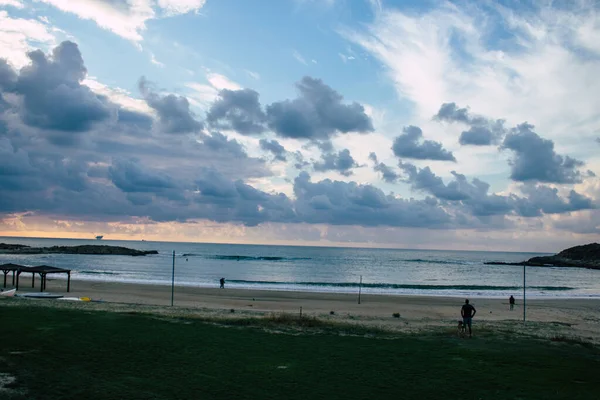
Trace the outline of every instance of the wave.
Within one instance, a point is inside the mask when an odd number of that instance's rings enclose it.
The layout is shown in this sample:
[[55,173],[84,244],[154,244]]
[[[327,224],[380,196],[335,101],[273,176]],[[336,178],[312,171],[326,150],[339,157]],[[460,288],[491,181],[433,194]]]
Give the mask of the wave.
[[224,260],[247,261],[276,261],[299,260],[309,260],[312,258],[292,257],[268,256],[255,256],[233,255],[211,255],[201,254],[187,253],[182,255],[182,257],[198,257],[206,259]]
[[[366,288],[393,289],[434,290],[463,290],[480,291],[484,290],[489,291],[512,291],[522,289],[522,286],[503,286],[481,285],[431,285],[409,284],[373,283],[363,283],[361,287]],[[329,287],[335,287],[358,288],[361,284],[353,282],[288,282],[266,281],[230,280],[227,281],[231,283],[262,285],[276,285],[315,286],[320,287],[324,286]],[[527,289],[535,289],[543,291],[563,291],[574,290],[575,288],[564,286],[528,286]]]
[[390,261],[397,262],[419,263],[440,264],[462,265],[467,265],[472,264],[472,262],[458,261],[438,260],[416,259],[399,259],[397,260],[392,260]]
[[102,275],[120,275],[120,274],[115,272],[99,271],[90,271],[84,270],[82,271],[78,271],[79,274],[85,274]]

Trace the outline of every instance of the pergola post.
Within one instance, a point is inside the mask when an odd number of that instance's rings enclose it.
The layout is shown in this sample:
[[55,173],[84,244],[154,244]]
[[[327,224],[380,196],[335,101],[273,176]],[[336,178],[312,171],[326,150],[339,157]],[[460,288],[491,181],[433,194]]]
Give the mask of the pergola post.
[[35,274],[34,272],[32,275],[32,288],[34,288],[34,284]]
[[68,279],[67,292],[70,292],[70,271],[66,273],[68,273]]
[[21,271],[19,269],[17,272],[16,287],[17,291],[19,288],[19,279]]
[[13,270],[12,280],[12,284],[14,287],[15,283],[15,272],[17,271]]
[[6,288],[6,280],[8,271],[3,271],[4,275],[4,286],[2,287]]

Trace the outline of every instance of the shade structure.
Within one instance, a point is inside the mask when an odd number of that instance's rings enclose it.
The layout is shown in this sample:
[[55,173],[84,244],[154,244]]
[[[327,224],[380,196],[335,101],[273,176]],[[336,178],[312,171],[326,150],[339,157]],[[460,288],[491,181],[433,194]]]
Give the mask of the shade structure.
[[9,264],[4,264],[0,265],[0,271],[1,269],[4,275],[4,282],[3,286],[5,289],[6,285],[6,280],[8,273],[13,272],[12,277],[12,284],[14,287],[15,283],[15,276],[18,270],[22,269],[23,268],[28,268],[25,266],[16,264],[8,263]]
[[70,274],[71,270],[65,269],[44,265],[29,267],[23,267],[17,271],[17,276],[16,287],[18,290],[19,284],[19,277],[21,273],[32,273],[32,287],[34,287],[34,281],[36,273],[40,275],[41,279],[40,287],[40,291],[44,290],[46,286],[46,280],[47,274],[60,273],[66,273],[68,276],[67,288],[67,292],[71,291],[70,290]]

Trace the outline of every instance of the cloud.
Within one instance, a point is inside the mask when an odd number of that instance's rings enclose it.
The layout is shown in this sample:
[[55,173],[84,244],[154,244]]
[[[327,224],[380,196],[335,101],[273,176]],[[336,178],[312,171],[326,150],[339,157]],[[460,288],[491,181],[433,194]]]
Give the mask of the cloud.
[[206,121],[213,127],[218,129],[233,130],[243,135],[260,134],[265,130],[264,124],[266,120],[266,116],[261,107],[258,92],[250,89],[234,90],[223,89],[219,93],[218,97],[211,106],[207,114]]
[[300,220],[309,223],[321,223],[337,225],[384,226],[431,227],[443,228],[452,225],[452,216],[447,213],[432,200],[400,199],[390,195],[386,195],[379,189],[371,185],[361,185],[354,182],[332,181],[328,179],[314,183],[306,172],[302,172],[294,181],[295,209]]
[[395,138],[392,148],[395,155],[400,158],[439,160],[456,162],[454,155],[449,151],[444,149],[441,143],[429,140],[424,140],[420,142],[423,136],[422,130],[418,127],[414,126],[408,126],[403,128],[403,134]]
[[26,54],[31,49],[33,44],[40,45],[52,45],[55,41],[54,35],[50,31],[50,27],[43,23],[34,19],[13,18],[9,16],[7,11],[0,9],[0,58],[5,58],[14,68],[20,68],[28,64],[30,61]]
[[[410,116],[417,123],[427,120],[439,110],[440,105],[452,100],[459,104],[469,104],[478,115],[502,115],[511,126],[525,120],[532,122],[560,147],[571,146],[573,134],[583,141],[594,136],[600,114],[600,80],[595,79],[600,68],[599,26],[597,7],[593,1],[580,1],[567,6],[552,2],[537,2],[524,7],[511,2],[512,9],[498,2],[472,4],[460,6],[453,2],[435,2],[421,9],[385,7],[375,14],[375,19],[363,27],[342,29],[341,34],[361,47],[380,63],[402,102],[409,105]],[[591,163],[593,156],[583,149],[573,155]],[[448,133],[441,131],[432,131],[434,140],[444,140]]]
[[138,162],[134,160],[120,159],[116,159],[108,170],[110,178],[116,187],[127,193],[131,192],[154,193],[158,193],[166,189],[170,189],[174,187],[173,179],[172,178],[144,167]]
[[56,0],[37,0],[51,5],[65,12],[75,14],[81,19],[94,21],[98,26],[126,39],[138,43],[143,40],[142,32],[146,29],[146,21],[163,16],[173,16],[199,10],[204,6],[206,0],[160,0],[156,2],[152,0],[120,1],[114,1],[80,0],[76,1]]
[[275,157],[275,159],[283,162],[287,161],[286,153],[287,153],[284,147],[277,140],[273,140],[261,139],[259,142],[261,149],[271,152]]
[[444,103],[438,112],[434,117],[435,120],[450,122],[450,123],[457,122],[471,126],[468,130],[462,132],[458,142],[462,145],[468,145],[485,146],[495,144],[499,142],[506,132],[504,126],[505,120],[493,120],[480,116],[472,116],[467,108],[458,108],[455,103]]
[[226,136],[221,133],[217,132],[212,132],[210,135],[202,134],[201,135],[202,142],[211,150],[215,152],[225,152],[230,154],[237,158],[247,158],[248,156],[242,145],[234,139],[230,139]]
[[304,65],[308,65],[307,61],[305,59],[297,50],[293,50],[292,52],[292,56],[299,62]]
[[363,106],[357,103],[347,105],[342,103],[343,97],[337,92],[325,84],[319,79],[305,77],[296,85],[300,93],[299,98],[272,103],[266,107],[268,126],[281,137],[316,140],[326,140],[339,133],[347,133],[351,132],[368,133],[374,130],[371,118],[366,114]]
[[0,0],[0,6],[7,6],[14,7],[20,9],[24,8],[24,4],[19,0]]
[[521,197],[514,194],[506,196],[489,193],[490,185],[474,177],[470,183],[464,175],[451,171],[454,179],[446,184],[427,167],[420,169],[409,163],[399,163],[406,175],[406,182],[410,183],[412,188],[432,195],[439,199],[468,209],[468,214],[480,217],[484,217],[496,215],[516,215],[524,217],[537,217],[546,214],[559,214],[582,210],[592,209],[597,207],[591,199],[571,189],[566,199],[559,197],[558,189],[541,185],[529,184],[521,186],[521,191],[526,197]]
[[177,15],[195,11],[196,12],[200,10],[205,4],[207,0],[158,0],[157,4],[164,11],[166,15]]
[[348,176],[352,175],[352,169],[360,166],[358,164],[351,155],[349,149],[344,149],[337,153],[330,153],[322,154],[321,161],[315,162],[312,164],[315,171],[323,172],[330,171],[336,171],[344,176]]
[[194,113],[190,109],[189,101],[186,97],[170,94],[162,96],[152,91],[150,87],[150,83],[143,77],[139,79],[138,87],[148,105],[155,110],[158,115],[161,127],[164,132],[176,134],[197,132],[203,128],[203,124],[199,121],[195,119]]
[[371,152],[369,155],[369,160],[373,161],[374,165],[373,169],[377,172],[382,173],[382,179],[386,182],[390,183],[394,183],[398,181],[399,176],[393,169],[382,162],[379,162],[375,153]]
[[109,105],[101,99],[86,86],[81,84],[87,73],[81,54],[76,44],[72,42],[66,41],[53,49],[49,56],[38,50],[27,53],[31,63],[20,70],[16,79],[16,74],[9,69],[5,63],[1,65],[0,85],[5,91],[14,93],[22,98],[23,105],[19,111],[21,119],[29,126],[57,131],[49,139],[64,143],[69,143],[76,139],[69,132],[73,133],[87,131],[96,123],[106,120],[111,114]]
[[260,74],[259,74],[256,72],[248,70],[244,70],[252,79],[256,80],[260,80]]
[[506,136],[501,148],[512,150],[514,153],[514,157],[511,161],[511,179],[518,181],[535,181],[553,183],[575,183],[581,181],[581,174],[578,168],[584,165],[584,163],[568,156],[563,157],[555,152],[553,141],[542,138],[533,131],[533,125],[523,123],[512,129]]

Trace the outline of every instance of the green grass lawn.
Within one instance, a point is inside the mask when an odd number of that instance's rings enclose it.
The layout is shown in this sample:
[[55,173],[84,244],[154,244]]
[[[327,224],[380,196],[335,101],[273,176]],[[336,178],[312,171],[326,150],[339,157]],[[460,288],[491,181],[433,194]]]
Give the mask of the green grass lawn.
[[89,312],[32,306],[5,307],[0,303],[0,375],[9,374],[18,378],[9,388],[25,391],[20,393],[0,391],[1,399],[348,399],[600,399],[600,350],[589,346],[504,336],[485,331],[471,340],[456,337],[451,331],[427,334],[423,336],[378,334],[374,337],[339,335],[330,329],[325,333],[307,327],[307,333],[270,333],[264,329],[245,326],[220,326],[193,319],[172,319],[132,313]]

